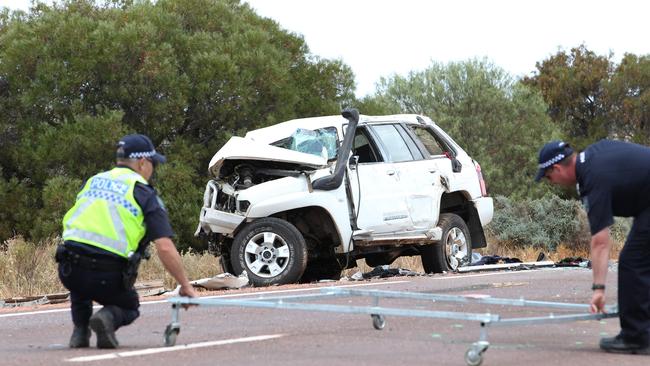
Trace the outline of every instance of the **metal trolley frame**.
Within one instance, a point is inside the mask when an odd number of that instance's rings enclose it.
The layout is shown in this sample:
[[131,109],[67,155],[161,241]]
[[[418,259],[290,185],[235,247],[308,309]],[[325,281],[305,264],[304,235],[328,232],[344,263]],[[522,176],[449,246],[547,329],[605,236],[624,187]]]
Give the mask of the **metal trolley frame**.
[[[282,296],[261,296],[250,299],[235,299],[174,297],[167,300],[172,304],[172,322],[167,325],[164,335],[164,346],[173,346],[180,331],[179,310],[182,305],[219,306],[249,307],[360,314],[371,315],[373,327],[379,331],[385,327],[385,316],[415,317],[475,321],[480,322],[480,335],[478,340],[470,345],[465,354],[465,360],[468,366],[479,366],[483,360],[483,354],[490,345],[487,339],[489,327],[559,323],[618,317],[617,307],[609,306],[606,314],[589,314],[589,305],[581,304],[516,299],[494,298],[488,296],[466,295],[452,295],[394,291],[348,289],[333,287],[320,288],[320,293],[313,294]],[[431,302],[447,302],[483,304],[570,310],[574,310],[579,313],[556,315],[550,312],[547,316],[510,318],[502,319],[498,314],[442,311],[378,306],[380,299],[390,299],[388,298],[420,300]],[[355,306],[319,303],[309,303],[304,301],[324,299],[336,297],[351,297],[354,296],[372,298],[373,306]]]

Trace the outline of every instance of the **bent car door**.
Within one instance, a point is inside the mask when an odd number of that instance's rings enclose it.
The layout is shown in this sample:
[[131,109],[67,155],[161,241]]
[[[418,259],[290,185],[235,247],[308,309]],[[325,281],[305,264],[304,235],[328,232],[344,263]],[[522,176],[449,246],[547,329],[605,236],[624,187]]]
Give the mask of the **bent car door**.
[[407,230],[413,233],[426,231],[434,225],[437,218],[439,196],[441,192],[437,191],[436,182],[439,182],[439,170],[434,162],[426,158],[425,154],[417,144],[412,134],[400,123],[373,125],[371,130],[377,134],[384,148],[389,151],[390,158],[400,177],[400,190],[404,192],[404,197],[411,223]]
[[354,209],[358,228],[370,232],[374,235],[398,233],[408,229],[412,225],[405,199],[405,193],[400,175],[395,166],[387,155],[387,152],[380,148],[372,134],[366,126],[360,126],[356,131],[352,154],[358,158],[358,162],[354,168],[349,170],[350,183]]

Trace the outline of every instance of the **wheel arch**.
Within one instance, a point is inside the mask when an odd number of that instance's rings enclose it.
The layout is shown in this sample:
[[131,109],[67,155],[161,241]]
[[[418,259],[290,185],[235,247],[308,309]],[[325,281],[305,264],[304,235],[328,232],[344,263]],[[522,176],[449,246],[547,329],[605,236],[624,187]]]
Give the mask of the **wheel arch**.
[[322,258],[334,253],[334,248],[341,245],[341,235],[335,222],[329,211],[320,206],[306,206],[276,213],[271,216],[285,220],[291,223],[301,232],[307,243],[310,259]]
[[455,191],[457,192],[443,193],[441,197],[440,208],[440,213],[454,213],[461,217],[467,224],[469,230],[472,243],[472,249],[485,248],[487,244],[483,228],[481,224],[480,217],[476,208],[471,200],[471,197],[468,192],[464,191]]

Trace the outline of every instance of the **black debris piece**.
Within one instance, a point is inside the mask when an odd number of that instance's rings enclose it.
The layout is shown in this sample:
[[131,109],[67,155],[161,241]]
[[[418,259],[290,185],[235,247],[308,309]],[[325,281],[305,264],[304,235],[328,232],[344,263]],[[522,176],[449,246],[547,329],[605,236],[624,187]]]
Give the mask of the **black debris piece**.
[[522,263],[522,261],[518,258],[503,257],[496,255],[487,256],[483,256],[477,261],[470,264],[471,266],[488,265],[504,263]]
[[363,279],[374,278],[382,278],[400,276],[418,276],[422,274],[407,269],[397,268],[390,268],[386,265],[380,266],[374,268],[369,272],[363,273]]

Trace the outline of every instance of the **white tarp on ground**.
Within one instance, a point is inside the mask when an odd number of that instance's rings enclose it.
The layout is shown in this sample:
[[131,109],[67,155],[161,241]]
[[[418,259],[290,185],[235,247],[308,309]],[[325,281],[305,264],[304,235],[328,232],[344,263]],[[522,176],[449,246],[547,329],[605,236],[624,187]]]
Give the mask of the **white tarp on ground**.
[[[245,287],[250,284],[246,271],[244,271],[239,277],[229,273],[223,273],[210,278],[206,278],[189,282],[194,286],[204,288],[208,290],[229,289],[237,289]],[[180,285],[174,290],[165,294],[166,296],[175,296],[179,295]]]

